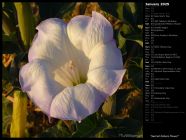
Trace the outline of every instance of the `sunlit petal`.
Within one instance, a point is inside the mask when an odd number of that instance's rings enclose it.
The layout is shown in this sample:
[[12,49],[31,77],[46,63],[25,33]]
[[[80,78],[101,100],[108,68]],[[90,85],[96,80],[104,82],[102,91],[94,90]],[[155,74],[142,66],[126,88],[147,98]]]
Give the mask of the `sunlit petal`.
[[94,47],[99,43],[101,42],[105,42],[109,41],[113,39],[113,31],[112,26],[108,20],[102,15],[99,13],[93,11],[92,13],[92,17],[91,18],[86,16],[77,16],[72,19],[68,24],[67,26],[67,30],[69,37],[69,38],[76,48],[82,49],[87,57],[89,54]]
[[90,55],[90,59],[91,61],[89,67],[89,71],[91,71],[91,70],[103,67],[107,69],[123,69],[123,65],[121,52],[116,46],[116,44],[114,40],[113,40],[109,42],[104,44],[99,44],[95,47],[94,48],[91,53]]
[[122,69],[124,70],[111,70],[103,68],[99,68],[88,72],[88,82],[90,83],[95,87],[101,91],[103,91],[104,92],[106,96],[111,96],[118,88],[122,81],[123,75],[124,75],[126,70]]
[[82,84],[72,87],[65,88],[62,92],[57,95],[54,99],[51,106],[50,115],[55,118],[59,118],[65,120],[75,120],[80,121],[86,117],[87,116],[97,111],[99,107],[104,100],[105,100],[97,90],[90,84],[86,83],[87,84]]

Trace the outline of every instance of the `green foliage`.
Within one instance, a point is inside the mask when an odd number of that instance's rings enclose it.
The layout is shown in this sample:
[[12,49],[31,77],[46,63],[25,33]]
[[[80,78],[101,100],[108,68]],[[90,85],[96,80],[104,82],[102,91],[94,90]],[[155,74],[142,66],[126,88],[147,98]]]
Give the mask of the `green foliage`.
[[12,23],[9,15],[4,11],[2,13],[2,24],[3,30],[6,35],[10,35],[15,29],[15,28]]
[[47,129],[40,134],[39,134],[35,136],[36,138],[41,137],[39,138],[50,137],[55,137],[53,138],[62,137],[69,137],[70,136],[70,132],[69,131],[65,126],[62,121],[57,121],[59,122],[55,125]]
[[10,130],[10,137],[17,138],[21,137],[25,137],[25,131],[27,119],[27,97],[26,93],[24,93],[18,90],[14,91],[14,96],[13,109],[11,125]]
[[140,63],[135,62],[137,61],[132,61],[132,59],[129,64],[128,70],[129,78],[130,80],[130,78],[134,80],[133,81],[137,87],[142,88],[143,88],[143,71],[140,65]]
[[32,40],[34,36],[35,30],[35,23],[31,8],[30,3],[26,2],[15,2],[14,4],[16,9],[17,15],[18,24],[21,36],[21,38],[25,47],[28,48],[29,48],[29,44],[30,45]]
[[4,97],[2,97],[2,122],[3,120],[2,125],[2,133],[4,137],[5,135],[5,137],[9,135],[9,131],[12,117],[12,103]]
[[131,118],[128,118],[124,119],[114,119],[110,120],[110,121],[113,126],[114,127],[105,131],[105,132],[108,137],[125,137],[123,136],[128,137],[137,137],[137,135],[141,128],[142,123],[137,120]]
[[105,130],[110,128],[112,127],[108,121],[103,119],[98,119],[96,118],[96,114],[94,114],[90,116],[83,120],[81,123],[77,124],[77,131],[73,133],[72,137],[101,137],[105,136],[103,134]]

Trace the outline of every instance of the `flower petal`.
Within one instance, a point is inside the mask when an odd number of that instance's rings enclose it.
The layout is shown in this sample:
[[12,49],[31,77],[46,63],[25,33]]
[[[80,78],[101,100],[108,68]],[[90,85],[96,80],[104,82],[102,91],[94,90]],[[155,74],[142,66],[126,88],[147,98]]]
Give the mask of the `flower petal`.
[[111,41],[104,44],[98,44],[91,52],[90,56],[89,56],[91,60],[89,67],[89,71],[102,67],[106,68],[107,69],[123,69],[122,55],[120,50],[116,47],[116,44],[114,40]]
[[81,84],[73,87],[69,87],[65,88],[62,92],[57,95],[56,96],[53,101],[51,105],[51,108],[50,113],[51,117],[58,118],[64,120],[75,120],[80,121],[89,115],[97,111],[102,102],[106,99],[101,96],[101,95],[91,84],[87,83],[85,84]]
[[49,115],[50,106],[52,101],[56,94],[60,92],[64,87],[60,85],[56,82],[54,81],[52,75],[52,64],[44,60],[42,60],[36,59],[29,63],[28,63],[21,68],[19,75],[19,79],[21,86],[22,90],[25,92],[27,92],[32,101],[34,101],[35,104],[40,107],[42,111]]
[[86,31],[87,33],[87,38],[88,39],[84,40],[83,44],[84,48],[86,54],[91,52],[92,48],[96,46],[97,44],[101,42],[104,43],[109,41],[113,39],[113,28],[110,22],[101,14],[93,11],[92,14],[92,19],[88,26]]
[[[75,66],[79,68],[79,72],[81,76],[85,79],[86,79],[86,74],[88,70],[88,66],[90,61],[84,54],[83,52],[74,47],[73,46],[68,38],[66,30],[66,25],[61,19],[55,18],[50,18],[48,19],[43,21],[37,26],[38,32],[35,36],[32,43],[32,46],[29,51],[28,58],[29,58],[29,62],[36,59],[46,59],[49,61],[59,69],[63,67],[68,63],[72,61]],[[66,80],[67,79],[68,79],[66,75],[61,76],[59,75],[57,79],[59,80],[60,79],[64,80],[64,76]],[[68,82],[67,85],[69,85]]]
[[86,29],[88,25],[91,20],[91,17],[82,15],[78,15],[71,19],[67,25],[67,32],[70,40],[75,47],[81,50],[83,49],[82,46],[82,38],[83,40],[85,36],[86,38]]
[[68,23],[67,28],[67,32],[69,36],[69,38],[75,47],[76,47],[83,50],[86,56],[89,56],[89,54],[94,47],[99,43],[101,42],[105,42],[109,41],[113,39],[113,30],[112,26],[108,20],[102,15],[99,13],[93,11],[92,14],[92,18],[85,16],[77,16],[75,17]]
[[88,72],[88,81],[86,81],[92,84],[92,85],[100,91],[102,91],[107,97],[113,95],[111,94],[115,93],[122,81],[122,79],[126,70],[127,69],[123,70],[111,70],[103,68],[99,68]]
[[50,60],[55,64],[59,65],[60,62],[60,66],[62,65],[73,56],[72,51],[72,45],[69,40],[66,31],[66,25],[61,19],[55,18],[50,18],[41,22],[37,27],[38,32],[33,39],[31,48],[30,48],[28,56],[29,62],[35,59],[39,59],[38,58],[42,59],[46,59]]

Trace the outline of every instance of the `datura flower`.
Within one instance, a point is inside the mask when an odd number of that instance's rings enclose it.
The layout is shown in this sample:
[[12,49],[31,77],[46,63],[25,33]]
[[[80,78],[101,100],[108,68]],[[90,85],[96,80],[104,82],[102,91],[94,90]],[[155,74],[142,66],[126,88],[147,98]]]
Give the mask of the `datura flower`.
[[102,15],[93,11],[91,17],[83,15],[79,15],[71,19],[68,24],[64,23],[63,20],[56,18],[50,18],[43,21],[36,27],[38,31],[33,40],[28,55],[28,63],[21,68],[19,78],[22,90],[27,93],[30,99],[46,114],[50,117],[66,120],[75,120],[80,121],[89,115],[97,111],[103,102],[117,90],[122,81],[125,70],[123,66],[122,56],[120,50],[116,47],[116,43],[113,37],[113,28],[109,21]]

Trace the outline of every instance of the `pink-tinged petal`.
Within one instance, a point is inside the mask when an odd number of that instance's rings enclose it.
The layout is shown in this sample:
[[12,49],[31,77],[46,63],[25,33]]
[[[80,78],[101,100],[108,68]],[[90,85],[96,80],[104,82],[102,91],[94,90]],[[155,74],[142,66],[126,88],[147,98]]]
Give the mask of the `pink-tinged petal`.
[[116,47],[116,44],[114,40],[113,40],[103,44],[99,44],[96,46],[94,48],[90,54],[90,60],[89,71],[99,68],[103,67],[107,69],[123,69],[122,55],[120,50]]
[[123,70],[111,70],[103,68],[99,68],[88,72],[88,81],[86,81],[92,84],[92,85],[100,91],[102,91],[105,95],[106,96],[110,96],[115,93],[122,81],[122,79],[126,70],[127,69]]
[[64,120],[75,120],[80,121],[89,115],[97,111],[98,109],[105,99],[105,98],[101,96],[100,92],[94,88],[91,84],[87,83],[85,84],[81,84],[73,87],[69,87],[65,88],[62,92],[57,95],[56,96],[53,101],[51,105],[50,116],[56,118],[58,118]]
[[25,65],[21,68],[19,75],[19,79],[21,86],[22,90],[27,93],[31,100],[44,112],[48,115],[50,115],[49,114],[51,103],[53,99],[64,87],[60,85],[56,82],[53,80],[53,76],[52,71],[53,70],[52,66],[53,65],[48,62],[44,60],[42,60],[36,59]]
[[31,48],[30,48],[28,56],[29,62],[35,59],[47,59],[50,61],[51,61],[58,66],[60,65],[61,66],[74,55],[71,52],[72,49],[72,45],[69,40],[66,31],[66,26],[67,26],[61,19],[55,18],[50,18],[41,22],[36,28],[38,31],[38,32],[33,39]]
[[94,47],[99,43],[102,42],[102,43],[107,42],[113,39],[113,30],[112,26],[108,20],[102,15],[99,13],[93,11],[92,13],[92,17],[91,18],[86,16],[77,16],[75,17],[68,23],[67,28],[67,32],[69,36],[69,38],[75,47],[83,50],[86,56],[89,56],[89,54]]

